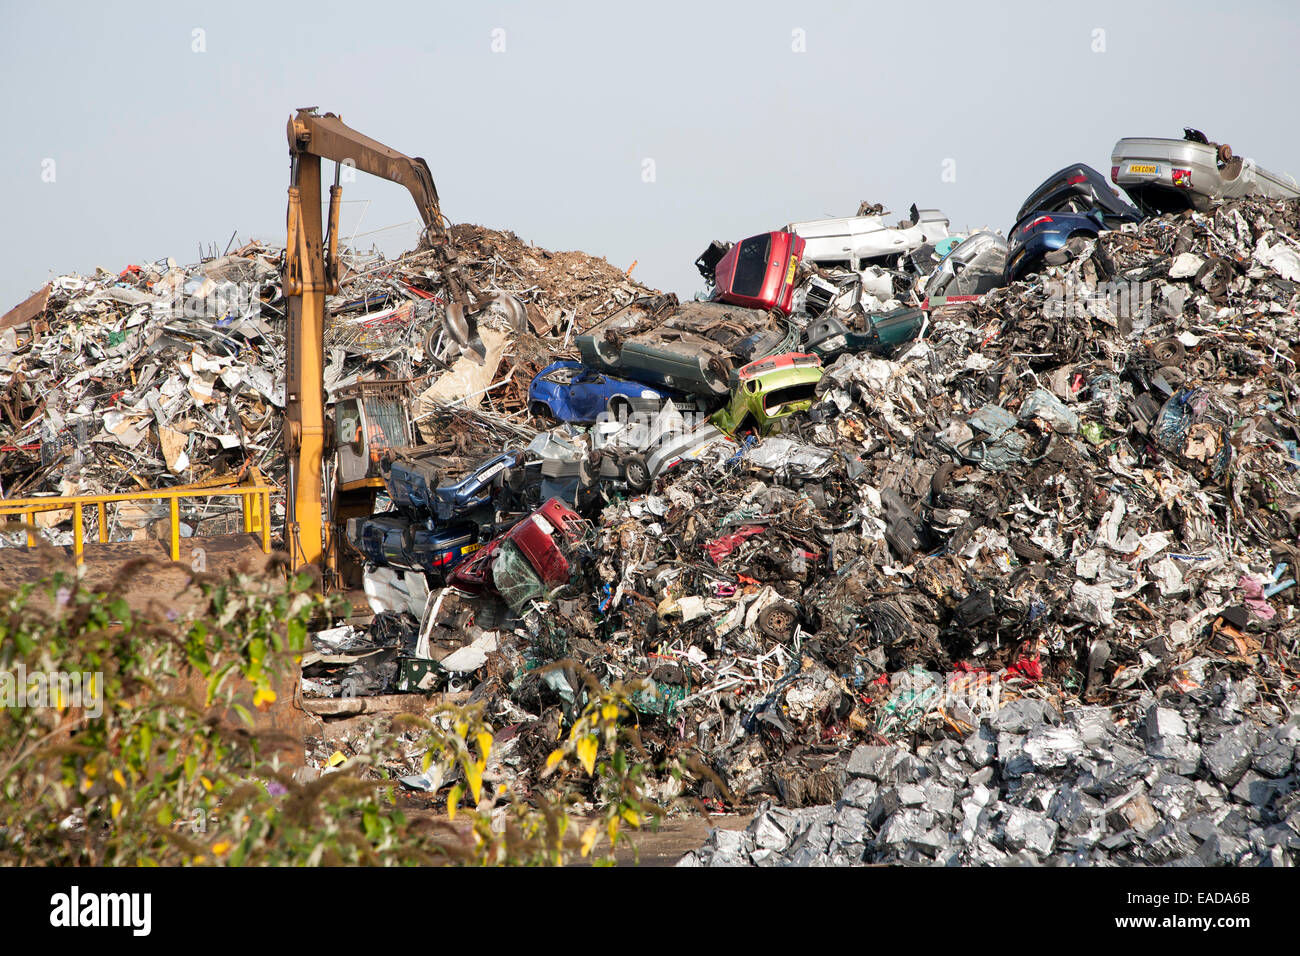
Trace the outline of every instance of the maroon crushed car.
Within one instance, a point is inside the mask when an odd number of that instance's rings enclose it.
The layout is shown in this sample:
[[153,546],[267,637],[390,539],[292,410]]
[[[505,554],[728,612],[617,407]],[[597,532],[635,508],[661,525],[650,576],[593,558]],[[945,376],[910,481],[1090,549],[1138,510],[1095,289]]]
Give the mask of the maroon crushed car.
[[528,602],[569,581],[574,567],[572,557],[587,528],[586,520],[558,499],[552,498],[457,568],[449,577],[449,585],[472,596],[498,596],[516,612]]

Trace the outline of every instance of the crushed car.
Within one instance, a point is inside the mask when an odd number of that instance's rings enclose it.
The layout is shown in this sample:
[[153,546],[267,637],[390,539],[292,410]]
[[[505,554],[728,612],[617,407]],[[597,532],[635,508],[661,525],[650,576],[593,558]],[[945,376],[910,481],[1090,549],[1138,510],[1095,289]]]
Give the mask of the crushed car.
[[494,510],[489,506],[457,520],[445,523],[415,519],[401,511],[348,519],[349,540],[366,559],[377,566],[424,572],[439,581],[462,561],[492,539],[495,533]]
[[471,596],[496,596],[516,612],[528,602],[568,583],[574,569],[572,559],[588,525],[581,516],[557,499],[550,499],[532,514],[520,521],[454,570],[448,580],[452,587]]
[[775,309],[784,314],[790,314],[798,267],[806,244],[803,238],[791,232],[768,232],[752,236],[731,246],[715,240],[696,261],[697,269],[712,288],[711,298],[716,301],[757,309]]
[[520,453],[512,451],[474,455],[449,455],[437,446],[397,450],[385,458],[385,481],[389,496],[395,505],[445,521],[493,501],[504,484],[510,469],[521,461]]
[[648,415],[636,415],[629,421],[610,421],[598,423],[590,432],[591,451],[580,465],[581,484],[586,488],[597,488],[602,483],[620,485],[636,495],[647,491],[655,478],[684,461],[695,460],[720,443],[730,442],[729,436],[707,421],[703,415],[688,409],[684,411],[670,401],[658,412]]
[[817,385],[823,374],[820,357],[807,353],[789,353],[763,359],[737,370],[730,401],[711,416],[708,422],[725,434],[733,436],[752,431],[764,437],[779,431],[784,420],[811,407]]
[[913,340],[920,334],[926,323],[928,300],[919,307],[905,307],[867,317],[867,328],[863,331],[853,331],[837,316],[824,316],[810,323],[805,333],[805,348],[825,361],[830,361],[842,354],[867,351],[886,356],[893,354],[899,347]]
[[[1008,235],[1009,244],[1003,280],[1007,283],[1038,271],[1046,264],[1060,264],[1077,256],[1097,253],[1095,240],[1101,232],[1142,221],[1143,213],[1117,196],[1097,171],[1084,164],[1073,164],[1051,175],[1029,195],[1018,211],[1016,221]],[[1110,272],[1105,261],[1099,257],[1098,265],[1102,272]]]
[[679,302],[674,294],[639,298],[576,338],[583,363],[611,374],[628,377],[669,389],[707,396],[726,396],[733,368],[789,348],[798,335],[785,321],[771,312],[718,302]]
[[1102,210],[1112,222],[1139,222],[1143,217],[1139,210],[1123,200],[1096,169],[1081,163],[1076,163],[1059,170],[1048,177],[1026,198],[1016,215],[1016,221],[1021,222],[1032,214],[1051,212],[1086,213],[1095,209]]
[[993,231],[980,231],[974,233],[952,248],[929,276],[923,288],[925,296],[980,295],[1002,284],[1006,266],[1008,246],[1005,237]]
[[1131,137],[1120,139],[1113,148],[1111,158],[1111,180],[1129,195],[1137,205],[1151,215],[1194,209],[1204,213],[1216,201],[1247,197],[1274,199],[1300,199],[1300,186],[1293,177],[1268,171],[1251,160],[1235,155],[1230,145],[1211,142],[1200,130],[1185,127],[1183,139]]
[[642,383],[616,378],[575,361],[562,360],[545,367],[529,385],[529,411],[536,416],[544,415],[563,422],[592,423],[603,414],[619,415],[621,410],[628,411],[656,408],[665,400],[674,397],[674,393]]
[[852,271],[862,271],[871,266],[900,267],[902,257],[928,243],[935,243],[949,236],[949,219],[936,209],[920,210],[914,204],[910,210],[910,218],[891,226],[885,220],[886,212],[878,206],[862,208],[857,216],[788,223],[784,230],[805,239],[803,258],[820,266],[843,268]]

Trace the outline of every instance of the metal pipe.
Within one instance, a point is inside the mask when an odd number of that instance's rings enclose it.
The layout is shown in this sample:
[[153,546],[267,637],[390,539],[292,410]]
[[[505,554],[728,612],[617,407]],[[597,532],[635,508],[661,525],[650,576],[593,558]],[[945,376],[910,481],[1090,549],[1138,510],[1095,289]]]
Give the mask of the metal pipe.
[[179,498],[173,495],[169,497],[170,537],[170,549],[172,561],[179,561],[180,554],[179,537]]

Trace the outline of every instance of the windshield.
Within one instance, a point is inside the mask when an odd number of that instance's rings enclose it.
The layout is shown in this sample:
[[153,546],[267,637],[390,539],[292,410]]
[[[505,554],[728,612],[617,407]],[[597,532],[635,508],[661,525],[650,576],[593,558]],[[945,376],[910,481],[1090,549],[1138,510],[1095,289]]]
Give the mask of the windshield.
[[768,392],[763,399],[765,412],[770,416],[778,414],[782,411],[784,407],[794,403],[814,400],[817,382],[807,382],[800,384],[781,388]]
[[506,541],[500,547],[492,567],[493,581],[497,591],[512,610],[519,612],[529,600],[545,597],[546,589],[540,577],[514,542]]
[[771,242],[770,233],[745,239],[738,250],[736,267],[731,291],[735,294],[750,297],[756,297],[760,294],[767,267]]

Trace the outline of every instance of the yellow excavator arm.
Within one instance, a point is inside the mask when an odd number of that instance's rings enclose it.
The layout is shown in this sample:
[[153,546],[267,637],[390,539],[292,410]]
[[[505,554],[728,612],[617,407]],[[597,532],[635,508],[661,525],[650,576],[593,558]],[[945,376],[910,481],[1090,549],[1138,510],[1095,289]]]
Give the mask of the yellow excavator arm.
[[[444,322],[453,338],[472,351],[475,336],[470,310],[490,302],[460,273],[430,171],[423,158],[406,156],[346,126],[338,116],[306,108],[291,116],[286,126],[292,170],[288,192],[286,252],[283,265],[284,291],[287,301],[285,419],[284,438],[288,472],[284,539],[293,571],[311,565],[320,568],[323,579],[337,565],[331,524],[322,518],[322,473],[326,450],[324,371],[325,296],[339,292],[338,227],[340,200],[339,170],[344,164],[406,187],[414,198],[425,227],[420,244],[431,251],[449,295]],[[331,186],[327,233],[322,222],[321,158],[335,161],[335,183]]]

